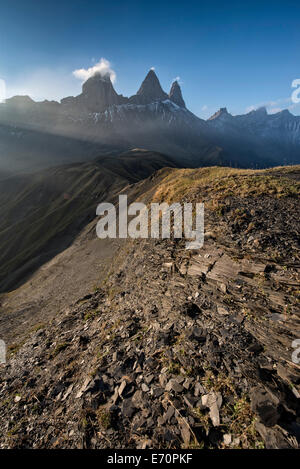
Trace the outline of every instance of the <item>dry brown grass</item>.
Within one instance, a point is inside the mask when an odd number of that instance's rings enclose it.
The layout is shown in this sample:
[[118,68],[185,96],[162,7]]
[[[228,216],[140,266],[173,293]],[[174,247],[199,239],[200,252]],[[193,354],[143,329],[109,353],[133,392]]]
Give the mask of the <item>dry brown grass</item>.
[[193,195],[210,193],[219,200],[229,196],[233,196],[246,197],[267,195],[279,198],[282,197],[296,197],[299,193],[300,185],[297,181],[285,176],[293,172],[299,172],[300,168],[298,165],[293,167],[282,167],[269,170],[244,170],[222,167],[214,167],[195,169],[172,169],[167,172],[161,180],[154,193],[152,199],[153,202],[163,202],[172,203],[176,201],[180,201],[183,197],[188,199],[193,198]]

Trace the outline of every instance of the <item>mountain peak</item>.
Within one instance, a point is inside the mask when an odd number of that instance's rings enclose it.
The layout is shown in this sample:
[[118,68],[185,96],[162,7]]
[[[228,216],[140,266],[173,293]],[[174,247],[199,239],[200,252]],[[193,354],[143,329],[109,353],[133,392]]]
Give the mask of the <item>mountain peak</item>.
[[148,83],[155,83],[159,85],[160,87],[160,83],[158,78],[154,70],[155,69],[150,69],[147,74],[141,86],[139,92],[143,86],[144,85]]
[[228,112],[226,107],[222,107],[224,108],[220,108],[216,113],[211,116],[208,120],[213,120],[221,117],[230,116],[230,114]]
[[112,84],[111,82],[109,73],[104,74],[96,73],[93,75],[84,82],[82,86],[82,92],[84,93],[97,86],[98,87],[102,87],[100,86],[104,83],[110,85],[112,88]]
[[151,102],[159,100],[167,99],[168,95],[162,90],[159,80],[153,69],[150,69],[140,87],[136,95],[142,98],[143,104],[151,103]]
[[250,113],[263,116],[263,115],[267,115],[267,110],[265,106],[262,106],[258,108],[250,112]]
[[179,84],[177,80],[175,80],[172,84],[171,89],[169,95],[170,100],[172,101],[179,106],[186,108],[185,103],[183,99],[181,89]]
[[110,77],[109,73],[105,74],[96,73],[85,82],[82,87],[82,93],[80,96],[84,107],[93,112],[100,112],[106,109],[111,105],[119,103],[119,97],[113,87]]
[[293,118],[294,117],[290,111],[288,110],[290,109],[284,109],[280,111],[279,112],[278,114],[282,116],[291,117]]
[[148,72],[145,78],[145,79],[150,78],[154,78],[158,80],[158,78],[155,72],[154,68],[151,68]]
[[10,98],[6,99],[6,104],[7,104],[18,107],[26,106],[35,104],[35,101],[27,95],[17,95]]

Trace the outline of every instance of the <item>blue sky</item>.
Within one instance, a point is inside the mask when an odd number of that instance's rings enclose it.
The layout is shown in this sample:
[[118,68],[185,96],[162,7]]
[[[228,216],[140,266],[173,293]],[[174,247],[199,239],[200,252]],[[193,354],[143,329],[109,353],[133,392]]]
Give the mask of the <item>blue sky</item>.
[[71,0],[49,1],[19,0],[12,2],[1,2],[0,21],[0,78],[5,80],[8,94],[29,94],[36,99],[60,99],[65,96],[79,94],[82,82],[71,72],[82,68],[87,69],[103,58],[109,61],[116,76],[115,87],[118,92],[128,96],[135,93],[150,67],[154,67],[164,89],[168,91],[173,79],[179,76],[185,101],[189,109],[204,119],[214,113],[218,108],[226,106],[233,114],[243,113],[250,109],[266,104],[271,113],[287,107],[295,114],[300,114],[300,105],[292,105],[290,98],[292,92],[291,83],[300,76],[300,3],[295,1],[237,2],[167,1],[93,1]]

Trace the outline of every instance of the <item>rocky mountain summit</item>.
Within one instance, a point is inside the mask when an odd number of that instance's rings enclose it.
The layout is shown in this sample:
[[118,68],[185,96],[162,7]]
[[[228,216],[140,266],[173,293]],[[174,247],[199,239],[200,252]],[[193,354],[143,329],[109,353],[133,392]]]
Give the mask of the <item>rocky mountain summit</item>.
[[171,87],[171,89],[169,95],[170,100],[172,101],[179,106],[185,108],[186,106],[184,101],[182,95],[181,89],[178,83],[178,81],[174,81]]
[[227,119],[231,117],[232,117],[228,112],[227,108],[225,107],[223,108],[221,108],[208,119],[208,121],[212,121],[216,120],[216,122],[219,122]]
[[71,97],[65,98],[60,102],[63,105],[78,107],[78,111],[82,112],[86,111],[98,113],[106,110],[110,107],[116,105],[128,104],[145,105],[170,99],[178,105],[185,107],[181,94],[180,88],[177,82],[174,82],[169,95],[162,90],[160,83],[154,71],[150,69],[136,94],[128,98],[117,94],[113,87],[109,74],[102,76],[99,72],[88,79],[82,86],[82,94],[74,98]]
[[[293,341],[299,337],[299,184],[300,166],[263,171],[237,170],[226,168],[204,168],[196,170],[163,168],[148,178],[125,188],[130,201],[157,202],[205,202],[205,241],[202,249],[191,251],[185,250],[185,240],[126,239],[117,247],[105,273],[98,277],[95,287],[72,303],[45,313],[37,296],[31,301],[37,285],[46,281],[44,267],[18,291],[2,296],[2,324],[10,320],[9,305],[27,289],[29,299],[13,309],[16,318],[32,307],[31,314],[23,324],[23,332],[11,327],[7,364],[1,366],[0,397],[0,448],[294,448],[298,448],[300,441],[300,367],[293,359]],[[92,220],[75,242],[80,249],[90,250],[96,221]],[[61,266],[56,275],[62,285],[69,274],[64,261],[65,274]],[[75,285],[81,269],[74,269],[72,280]],[[51,299],[59,294],[54,289]],[[70,259],[79,256],[79,249]]]
[[114,89],[108,74],[104,76],[99,74],[95,74],[84,83],[82,87],[82,93],[76,97],[68,97],[61,100],[61,104],[69,109],[69,112],[82,112],[86,111],[91,112],[100,112],[115,104],[120,104],[122,98],[118,95]]
[[154,71],[150,70],[146,76],[139,89],[136,95],[129,99],[129,101],[135,104],[142,104],[140,105],[149,104],[158,101],[163,101],[168,99],[168,95],[162,90],[160,83]]

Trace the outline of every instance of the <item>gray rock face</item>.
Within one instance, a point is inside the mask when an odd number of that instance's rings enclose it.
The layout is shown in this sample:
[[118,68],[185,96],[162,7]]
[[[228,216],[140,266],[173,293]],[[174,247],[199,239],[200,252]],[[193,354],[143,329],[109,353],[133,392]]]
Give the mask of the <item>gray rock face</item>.
[[115,104],[122,104],[123,100],[121,96],[118,95],[114,89],[108,74],[104,76],[99,74],[95,74],[84,83],[82,89],[82,93],[75,98],[71,97],[63,99],[61,103],[68,106],[75,107],[91,112],[101,112]]
[[146,76],[139,89],[136,95],[130,98],[130,102],[138,104],[149,104],[153,102],[160,101],[168,99],[168,95],[162,90],[160,83],[154,71],[150,70]]
[[278,409],[279,403],[279,399],[275,396],[269,391],[258,386],[252,390],[251,395],[251,402],[252,410],[258,414],[261,421],[265,426],[270,427],[276,425],[279,419],[280,415]]
[[183,99],[181,89],[177,81],[174,81],[171,88],[169,95],[169,99],[176,104],[181,107],[186,107],[185,103]]

